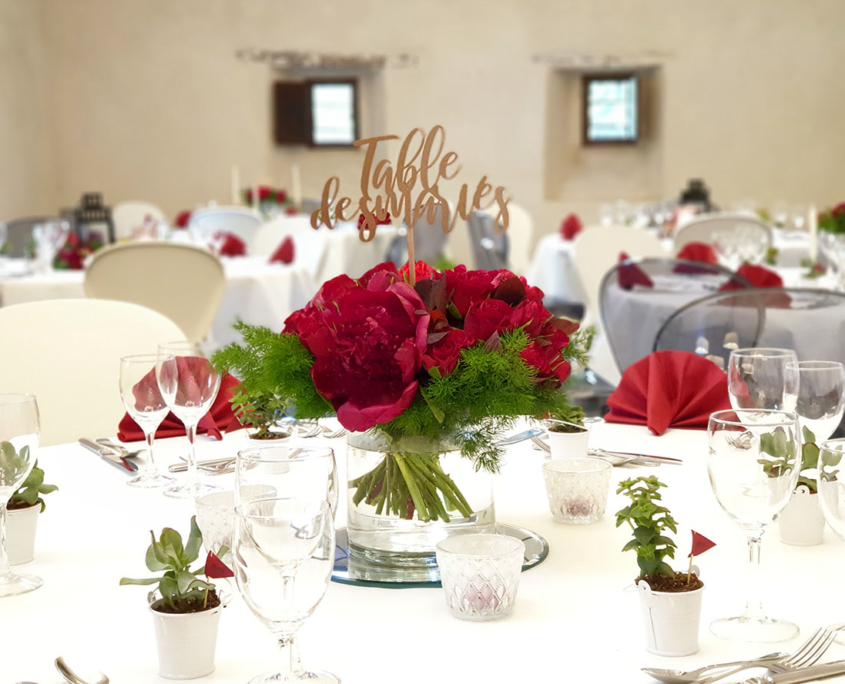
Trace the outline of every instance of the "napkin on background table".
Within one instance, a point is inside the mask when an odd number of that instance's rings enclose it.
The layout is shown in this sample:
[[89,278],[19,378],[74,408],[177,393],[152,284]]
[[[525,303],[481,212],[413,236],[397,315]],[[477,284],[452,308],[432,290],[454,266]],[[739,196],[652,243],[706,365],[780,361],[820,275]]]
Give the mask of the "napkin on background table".
[[[709,244],[700,242],[692,242],[687,244],[677,253],[676,258],[680,260],[691,261],[714,265],[718,264],[718,259],[713,249]],[[678,264],[672,271],[678,273],[694,274],[699,273],[711,273],[712,269],[704,269],[688,264]]]
[[579,217],[576,214],[572,213],[565,217],[560,226],[560,234],[563,239],[569,241],[573,240],[583,229],[582,223]]
[[[198,423],[198,434],[208,434],[216,439],[222,439],[221,431],[232,432],[243,427],[234,415],[230,400],[240,382],[228,373],[223,376],[218,394],[209,411]],[[157,430],[155,435],[158,439],[186,435],[184,424],[170,411]],[[119,424],[118,439],[123,442],[144,440],[144,433],[127,412]],[[154,368],[133,388],[133,392],[153,391],[158,392],[155,370]],[[188,357],[188,362],[194,359]]]
[[655,352],[635,363],[626,369],[617,388],[608,399],[609,413],[603,418],[608,422],[646,425],[653,434],[662,435],[669,427],[706,429],[710,413],[731,408],[727,387],[726,373],[712,362],[689,352],[669,350]]
[[285,264],[289,264],[293,262],[295,257],[295,244],[292,236],[286,236],[282,241],[277,249],[270,255],[269,263],[280,262]]
[[226,233],[219,254],[222,256],[227,256],[231,257],[236,256],[242,256],[246,255],[246,243],[239,237],[231,233]]
[[[752,288],[782,288],[784,283],[778,274],[762,266],[750,264],[743,264],[736,273],[751,283]],[[767,308],[790,308],[792,300],[787,293],[776,292],[763,295],[762,301]],[[719,292],[749,289],[745,285],[735,279],[731,279],[719,288]],[[732,305],[741,306],[739,305],[757,306],[759,299],[751,298],[744,302],[740,297],[731,301]]]
[[[620,266],[617,271],[619,287],[626,290],[630,290],[636,285],[651,288],[653,287],[653,282],[649,276],[636,264],[631,263]],[[630,259],[629,255],[624,252],[620,252],[619,259],[620,264]]]

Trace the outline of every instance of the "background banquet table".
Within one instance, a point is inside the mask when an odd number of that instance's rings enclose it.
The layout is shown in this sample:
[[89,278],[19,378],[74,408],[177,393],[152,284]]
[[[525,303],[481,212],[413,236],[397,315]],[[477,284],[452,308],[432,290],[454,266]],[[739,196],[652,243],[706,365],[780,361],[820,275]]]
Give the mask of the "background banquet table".
[[[689,548],[691,526],[719,544],[698,560],[705,582],[700,653],[675,660],[645,653],[637,594],[629,589],[636,574],[635,556],[619,552],[630,536],[628,530],[615,528],[612,513],[624,504],[612,492],[605,517],[593,526],[570,526],[554,523],[548,510],[541,472],[542,454],[524,443],[511,447],[501,476],[496,478],[497,519],[534,530],[547,538],[552,549],[546,562],[524,574],[513,614],[505,620],[485,623],[463,622],[450,616],[440,589],[391,590],[330,584],[326,596],[303,630],[301,642],[305,664],[338,673],[346,684],[382,684],[440,682],[514,683],[519,682],[650,682],[638,669],[647,665],[688,668],[706,663],[794,648],[818,627],[845,620],[845,598],[836,581],[845,559],[844,545],[827,530],[823,546],[791,547],[779,543],[775,528],[765,534],[763,557],[766,604],[771,613],[797,621],[803,632],[794,641],[778,645],[733,643],[713,638],[706,627],[711,620],[742,610],[745,537],[719,508],[710,490],[705,465],[706,433],[671,429],[663,437],[652,437],[644,427],[598,424],[591,444],[683,458],[683,466],[613,469],[613,482],[639,474],[655,474],[670,485],[664,499],[679,522],[679,568]],[[92,663],[119,684],[148,684],[167,681],[157,679],[154,634],[143,587],[118,587],[121,576],[148,576],[143,560],[151,528],[157,532],[166,524],[186,534],[193,504],[126,487],[124,474],[73,443],[42,449],[38,461],[61,491],[48,496],[47,511],[40,517],[36,561],[17,570],[42,576],[45,585],[33,594],[3,599],[0,616],[0,680],[3,684],[27,680],[48,684],[61,682],[51,663],[60,654],[72,665]],[[202,681],[239,684],[276,666],[278,657],[273,639],[236,594],[221,619],[215,672]],[[238,431],[217,444],[201,436],[198,449],[201,458],[235,453],[246,437]],[[160,442],[163,463],[173,462],[185,448],[184,437]],[[345,463],[344,440],[332,440],[342,477]],[[845,648],[834,644],[826,659],[845,658]],[[338,521],[345,521],[345,505],[341,504]],[[323,440],[296,440],[317,445]],[[231,487],[231,479],[217,481]]]
[[[268,263],[266,257],[242,257],[222,258],[226,277],[226,288],[210,333],[210,341],[215,348],[240,339],[240,335],[231,327],[239,318],[250,324],[267,326],[274,330],[281,330],[285,319],[294,311],[302,307],[316,294],[317,284],[311,273],[304,266]],[[54,270],[6,280],[0,279],[0,305],[4,306],[51,299],[84,298],[84,271]]]

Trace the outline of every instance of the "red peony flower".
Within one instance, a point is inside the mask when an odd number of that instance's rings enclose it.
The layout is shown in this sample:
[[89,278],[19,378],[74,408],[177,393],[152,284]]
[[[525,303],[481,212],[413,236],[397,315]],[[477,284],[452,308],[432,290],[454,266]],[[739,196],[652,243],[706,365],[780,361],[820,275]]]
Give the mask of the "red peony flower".
[[446,332],[433,334],[438,338],[435,342],[429,345],[422,357],[423,366],[429,372],[435,367],[440,377],[452,374],[460,358],[461,350],[471,345],[475,342],[465,331],[452,328]]
[[191,217],[192,213],[190,210],[186,210],[179,213],[176,217],[174,222],[174,226],[178,228],[183,228],[187,227]]
[[262,202],[270,200],[274,197],[274,193],[273,189],[267,186],[259,186],[258,191],[258,197],[260,202]]
[[[416,281],[432,279],[439,279],[441,273],[423,261],[415,261],[415,271]],[[398,270],[398,272],[406,282],[409,281],[410,272],[409,261]]]
[[479,341],[486,342],[493,334],[517,327],[514,323],[514,309],[504,301],[493,299],[488,299],[472,304],[464,320],[464,330],[475,342]]
[[[390,224],[392,220],[389,212],[387,212],[381,221],[376,214],[373,214],[375,220],[377,225],[383,225]],[[362,212],[359,216],[357,225],[359,230],[361,229],[365,222],[365,217]]]
[[835,206],[831,211],[831,215],[834,217],[845,217],[845,201]]
[[571,365],[561,357],[562,352],[569,342],[569,337],[559,329],[551,327],[551,322],[544,328],[544,335],[531,343],[519,354],[524,361],[537,370],[537,381],[552,381],[556,384],[564,382],[569,376],[571,372]]
[[561,224],[560,229],[560,234],[564,240],[572,240],[583,230],[583,226],[579,217],[575,213],[567,215]]
[[349,430],[362,431],[390,421],[399,415],[410,405],[418,390],[416,376],[422,365],[422,356],[426,349],[429,315],[417,293],[406,283],[402,282],[394,266],[392,271],[384,264],[355,281],[343,275],[326,282],[311,303],[287,319],[284,332],[297,334],[314,359],[311,375],[318,391],[332,403],[341,424]]
[[286,201],[287,197],[286,192],[285,190],[279,190],[276,194],[276,202],[280,204],[282,204]]
[[503,278],[502,274],[512,275],[506,271],[492,271],[478,270],[468,271],[464,265],[459,265],[455,269],[446,271],[447,291],[456,310],[462,318],[466,316],[472,304],[486,300],[493,292]]

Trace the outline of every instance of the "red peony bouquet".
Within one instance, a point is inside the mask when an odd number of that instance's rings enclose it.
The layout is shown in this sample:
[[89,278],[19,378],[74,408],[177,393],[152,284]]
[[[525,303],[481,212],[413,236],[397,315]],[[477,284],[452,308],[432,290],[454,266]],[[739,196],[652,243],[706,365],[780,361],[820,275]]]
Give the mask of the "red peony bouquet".
[[818,222],[818,226],[820,230],[832,233],[845,233],[845,202],[841,202],[828,211],[819,215]]
[[[556,318],[542,305],[543,292],[506,270],[469,270],[462,266],[440,273],[421,261],[416,263],[413,287],[407,265],[399,270],[391,263],[380,264],[355,280],[343,274],[325,283],[308,306],[290,315],[280,335],[267,329],[239,324],[246,344],[231,346],[215,354],[214,364],[239,376],[248,395],[271,395],[281,398],[299,418],[314,419],[334,414],[344,427],[355,432],[374,430],[397,446],[406,437],[447,438],[480,468],[497,471],[502,450],[497,440],[519,417],[552,414],[568,406],[561,386],[571,373],[571,360],[584,360],[577,322]],[[436,453],[427,458],[397,452],[392,455],[402,466],[403,481],[393,496],[403,502],[401,507],[386,506],[400,511],[402,517],[411,517],[416,509],[422,520],[448,517],[448,509],[462,511],[459,492],[439,468]],[[384,468],[352,483],[362,497],[377,497],[385,489]],[[440,492],[439,502],[426,501],[421,483],[427,481]]]
[[98,233],[92,232],[86,240],[82,240],[76,233],[71,232],[68,236],[64,244],[58,251],[54,258],[53,265],[54,269],[65,270],[83,270],[85,259],[103,246],[104,242],[102,236]]

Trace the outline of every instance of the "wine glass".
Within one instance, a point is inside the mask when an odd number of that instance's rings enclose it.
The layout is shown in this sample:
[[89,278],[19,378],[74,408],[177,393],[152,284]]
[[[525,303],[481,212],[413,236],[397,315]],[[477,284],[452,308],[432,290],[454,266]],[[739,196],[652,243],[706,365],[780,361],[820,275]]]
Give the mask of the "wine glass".
[[121,357],[119,388],[122,401],[128,413],[144,433],[147,445],[147,455],[142,473],[129,481],[127,485],[145,488],[161,487],[172,483],[174,479],[160,473],[157,469],[154,458],[154,446],[155,432],[167,415],[169,409],[162,396],[157,382],[155,372],[158,356],[151,354]]
[[830,527],[841,539],[845,539],[845,471],[841,462],[842,458],[845,453],[845,439],[840,438],[820,442],[820,450],[818,462],[817,485],[820,504],[825,518]]
[[199,482],[195,448],[197,425],[209,410],[217,395],[221,381],[221,375],[206,359],[197,342],[175,342],[159,345],[156,366],[156,378],[162,395],[170,410],[184,423],[190,446],[187,462],[186,478],[184,484],[174,486],[165,490],[165,495],[177,498],[192,498],[220,488]]
[[741,616],[717,620],[711,624],[711,631],[719,637],[744,641],[771,642],[787,640],[798,634],[798,628],[792,623],[767,617],[764,612],[759,591],[760,551],[762,534],[789,501],[796,486],[801,466],[801,443],[797,415],[788,412],[753,409],[739,409],[711,413],[708,426],[709,451],[707,465],[711,486],[719,504],[728,515],[748,535],[750,577],[745,610]]
[[722,265],[731,270],[736,270],[740,264],[741,258],[739,252],[739,245],[737,237],[733,231],[718,231],[713,234],[713,246],[719,260]]
[[259,676],[251,680],[249,684],[285,683],[303,681],[325,684],[336,684],[340,681],[335,675],[321,673],[317,679],[294,670],[296,633],[325,595],[334,562],[335,536],[331,510],[328,503],[320,499],[260,499],[240,504],[236,509],[234,540],[234,571],[239,591],[250,609],[278,640],[283,655],[281,672]]
[[260,498],[288,498],[299,497],[324,499],[329,503],[333,517],[336,513],[339,495],[337,470],[333,449],[326,447],[267,446],[243,450],[238,453],[236,472],[235,501],[236,505]]
[[[782,410],[784,406],[785,385],[784,380],[786,363],[797,362],[797,355],[793,350],[770,348],[744,348],[731,351],[728,364],[727,378],[731,406],[736,409],[759,409]],[[749,419],[758,414],[748,413]]]
[[796,413],[802,428],[807,428],[814,434],[816,445],[829,439],[841,422],[845,408],[845,367],[841,362],[825,361],[803,361],[801,362],[788,362],[785,367],[784,379],[785,385],[784,410]]
[[42,579],[29,575],[16,575],[11,572],[5,545],[6,506],[14,493],[24,482],[35,464],[40,438],[40,425],[38,407],[34,396],[26,394],[0,394],[0,597],[19,595],[38,589],[42,584]]

